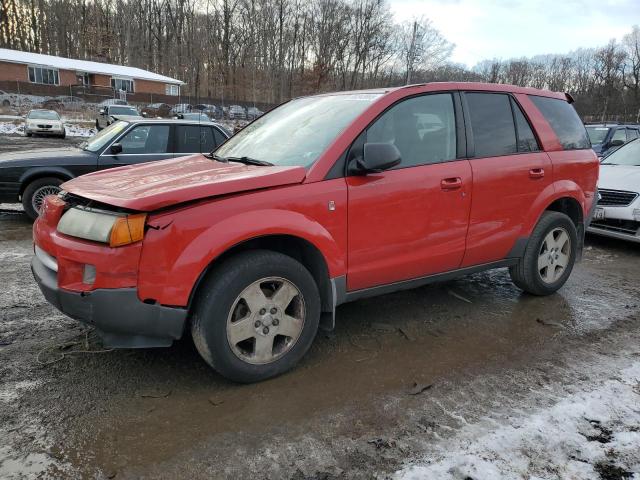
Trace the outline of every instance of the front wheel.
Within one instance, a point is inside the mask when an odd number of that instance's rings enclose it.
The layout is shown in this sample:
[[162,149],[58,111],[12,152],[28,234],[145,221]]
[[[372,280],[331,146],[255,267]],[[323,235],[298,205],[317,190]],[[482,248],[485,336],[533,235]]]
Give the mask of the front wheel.
[[241,253],[226,261],[210,273],[200,288],[196,300],[191,321],[194,343],[204,360],[222,375],[234,381],[245,383],[260,381],[286,372],[294,366],[309,349],[317,332],[320,315],[320,299],[317,285],[307,269],[291,257],[275,252],[263,250],[255,250]]
[[569,277],[575,262],[577,245],[577,234],[575,225],[567,215],[559,212],[547,211],[542,216],[535,228],[528,242],[524,255],[515,266],[510,267],[509,272],[513,282],[524,291],[536,295],[549,295],[561,288]]
[[45,197],[49,195],[56,195],[61,191],[60,186],[63,182],[61,179],[53,177],[45,177],[33,181],[26,187],[22,195],[22,203],[26,214],[33,220],[37,219]]

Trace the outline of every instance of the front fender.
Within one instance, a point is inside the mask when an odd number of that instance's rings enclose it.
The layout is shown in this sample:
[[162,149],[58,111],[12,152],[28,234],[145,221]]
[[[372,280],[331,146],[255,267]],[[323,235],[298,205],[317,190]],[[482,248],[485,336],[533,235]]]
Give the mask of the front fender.
[[48,176],[52,176],[67,180],[74,178],[75,176],[69,169],[58,166],[42,166],[30,168],[21,174],[19,181],[23,186],[31,182],[32,179]]
[[[346,271],[344,253],[329,231],[317,221],[298,212],[278,209],[260,209],[234,215],[213,224],[191,236],[194,231],[188,229],[178,220],[163,228],[161,224],[156,231],[151,221],[152,229],[148,231],[144,241],[143,253],[140,265],[139,294],[141,299],[153,298],[166,305],[187,306],[193,288],[202,274],[210,264],[231,248],[246,241],[261,237],[275,235],[287,235],[297,237],[307,241],[318,249],[324,257],[331,277],[344,275]],[[171,251],[167,251],[167,245],[171,245]]]

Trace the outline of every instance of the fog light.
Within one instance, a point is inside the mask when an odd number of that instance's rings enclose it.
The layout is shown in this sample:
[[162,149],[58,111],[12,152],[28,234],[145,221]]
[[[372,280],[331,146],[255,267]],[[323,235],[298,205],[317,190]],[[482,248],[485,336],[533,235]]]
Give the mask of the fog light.
[[634,209],[633,212],[633,216],[636,221],[640,221],[640,209]]
[[83,274],[83,283],[90,285],[91,285],[95,282],[96,274],[96,270],[95,266],[87,264],[85,264]]

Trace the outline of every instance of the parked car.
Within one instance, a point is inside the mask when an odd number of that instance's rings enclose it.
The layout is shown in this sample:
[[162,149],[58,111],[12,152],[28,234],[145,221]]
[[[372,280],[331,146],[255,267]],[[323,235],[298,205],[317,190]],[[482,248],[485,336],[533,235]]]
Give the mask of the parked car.
[[[505,85],[436,83],[424,85],[297,98],[270,111],[207,156],[194,156],[92,174],[64,183],[62,195],[48,198],[34,228],[35,256],[32,262],[33,273],[46,299],[69,316],[94,325],[108,347],[167,346],[190,330],[204,360],[223,375],[239,382],[254,382],[290,370],[309,349],[320,323],[331,329],[337,304],[492,268],[507,267],[516,286],[535,295],[549,295],[564,285],[582,249],[584,230],[595,202],[599,162],[591,147],[583,124],[564,94]],[[427,113],[439,117],[442,126],[420,134],[419,116]]]
[[120,120],[129,121],[144,118],[135,107],[127,105],[107,105],[99,110],[96,120],[96,129],[99,131]]
[[241,120],[245,120],[247,119],[247,115],[245,110],[242,106],[238,105],[232,105],[229,107],[228,114],[228,118],[230,119]]
[[253,120],[263,115],[264,112],[263,112],[256,107],[249,107],[247,110],[247,119],[249,120]]
[[24,126],[25,135],[29,137],[33,135],[52,135],[65,138],[66,132],[64,124],[60,116],[56,111],[43,109],[34,109],[27,114],[25,120],[25,128]]
[[175,117],[179,119],[206,122],[210,122],[211,120],[209,116],[204,113],[200,112],[193,112],[189,113],[179,114]]
[[99,103],[99,107],[104,107],[112,105],[128,105],[127,101],[120,99],[113,98],[109,98],[104,100]]
[[640,243],[640,140],[634,139],[629,142],[604,158],[600,166],[599,193],[598,200],[593,219],[587,230],[591,233]]
[[8,153],[0,155],[0,203],[22,202],[27,215],[33,219],[37,217],[44,196],[60,192],[60,184],[67,180],[87,173],[114,167],[209,152],[225,141],[229,136],[226,130],[215,124],[186,121],[164,120],[140,120],[124,121],[120,120],[114,123],[86,141],[78,147],[50,148]]
[[586,127],[593,149],[600,158],[604,157],[612,150],[621,146],[627,142],[640,136],[640,126],[633,124],[618,124],[604,123],[602,124],[588,124]]
[[170,105],[163,103],[153,103],[155,104],[150,104],[143,108],[141,111],[142,114],[146,114],[149,117],[160,117],[162,118],[170,116],[171,111],[172,107]]
[[193,107],[193,110],[197,110],[202,112],[206,114],[212,118],[222,118],[222,110],[215,105],[209,104],[198,104]]
[[171,111],[171,115],[176,115],[182,113],[186,113],[191,112],[193,108],[192,105],[188,104],[177,104],[172,107]]

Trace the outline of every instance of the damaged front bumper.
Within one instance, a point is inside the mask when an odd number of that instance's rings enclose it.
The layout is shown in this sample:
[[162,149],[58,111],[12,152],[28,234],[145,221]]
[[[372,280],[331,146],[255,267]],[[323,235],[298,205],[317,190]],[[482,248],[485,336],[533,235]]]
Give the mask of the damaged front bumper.
[[41,259],[42,255],[34,255],[31,265],[33,275],[47,301],[59,310],[72,318],[94,326],[101,337],[105,346],[113,348],[133,348],[166,347],[171,345],[175,339],[181,338],[187,315],[187,309],[170,307],[144,302],[139,299],[135,288],[96,289],[84,292],[75,292],[63,289],[58,286],[57,272],[48,264],[47,259]]

